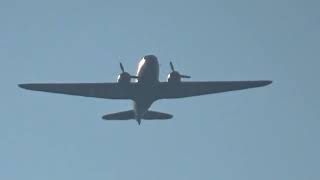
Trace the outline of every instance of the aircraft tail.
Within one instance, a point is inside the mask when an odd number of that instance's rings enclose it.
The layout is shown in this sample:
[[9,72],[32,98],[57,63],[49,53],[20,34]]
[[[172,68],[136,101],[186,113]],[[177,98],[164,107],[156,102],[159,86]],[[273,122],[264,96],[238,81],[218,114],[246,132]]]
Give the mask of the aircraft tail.
[[[136,119],[135,114],[133,110],[129,110],[131,111],[126,111],[117,113],[109,114],[102,117],[105,120],[125,120]],[[142,119],[147,120],[160,120],[171,119],[173,116],[169,114],[159,112],[151,111],[147,111],[144,115]]]
[[102,117],[105,120],[126,120],[135,119],[135,114],[133,110],[129,110],[131,111],[126,111],[117,113],[109,114]]
[[147,111],[143,117],[143,119],[148,120],[162,120],[171,119],[173,116],[169,114],[159,112],[153,111]]

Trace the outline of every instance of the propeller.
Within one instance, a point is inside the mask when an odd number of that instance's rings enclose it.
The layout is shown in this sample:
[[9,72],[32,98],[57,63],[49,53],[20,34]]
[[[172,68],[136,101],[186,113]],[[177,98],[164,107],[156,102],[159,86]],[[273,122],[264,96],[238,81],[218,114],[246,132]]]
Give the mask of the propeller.
[[126,72],[124,67],[122,63],[120,61],[120,68],[123,74],[126,74],[130,76],[130,78],[135,79],[139,78],[137,77],[139,76],[133,76]]
[[123,65],[120,61],[120,66],[122,73],[125,73],[125,70]]
[[172,62],[170,62],[170,66],[172,71],[176,71],[175,70],[174,66]]
[[176,71],[172,62],[170,62],[170,65],[172,72],[177,73],[180,77],[181,78],[191,78],[191,76],[186,75],[182,75],[177,71]]

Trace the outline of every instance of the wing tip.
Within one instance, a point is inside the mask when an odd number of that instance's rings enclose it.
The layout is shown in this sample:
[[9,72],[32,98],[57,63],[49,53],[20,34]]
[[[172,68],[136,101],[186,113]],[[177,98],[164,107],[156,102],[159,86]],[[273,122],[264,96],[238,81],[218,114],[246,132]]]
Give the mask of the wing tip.
[[274,82],[271,80],[267,80],[265,81],[264,82],[265,87],[266,86],[272,84]]
[[35,87],[36,84],[18,84],[18,88],[19,87],[23,89],[30,90],[37,90],[35,89],[36,85]]
[[103,118],[101,119],[106,120],[112,120],[106,115],[101,117]]
[[23,89],[28,89],[28,84],[18,84],[18,88],[19,87]]
[[110,120],[115,120],[109,115],[104,115],[102,118],[102,119],[107,121]]

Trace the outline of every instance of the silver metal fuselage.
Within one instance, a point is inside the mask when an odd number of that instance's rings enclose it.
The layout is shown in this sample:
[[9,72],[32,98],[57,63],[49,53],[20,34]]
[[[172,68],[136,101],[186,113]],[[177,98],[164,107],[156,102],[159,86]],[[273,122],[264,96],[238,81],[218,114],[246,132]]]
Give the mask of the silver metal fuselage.
[[152,55],[147,55],[149,56],[144,56],[139,63],[137,73],[138,79],[136,80],[137,84],[139,87],[139,92],[143,92],[143,94],[137,94],[135,99],[134,100],[134,109],[136,117],[136,119],[140,125],[141,121],[141,120],[144,115],[148,110],[152,104],[153,102],[157,100],[153,92],[159,82],[159,63],[156,56]]

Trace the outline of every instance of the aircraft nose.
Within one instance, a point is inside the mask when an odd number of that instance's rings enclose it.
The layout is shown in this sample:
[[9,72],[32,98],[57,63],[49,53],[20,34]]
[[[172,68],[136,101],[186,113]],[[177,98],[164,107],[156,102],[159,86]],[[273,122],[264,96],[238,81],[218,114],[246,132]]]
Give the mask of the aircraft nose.
[[146,62],[153,64],[158,64],[158,60],[156,56],[154,55],[148,55],[143,58],[147,61]]

